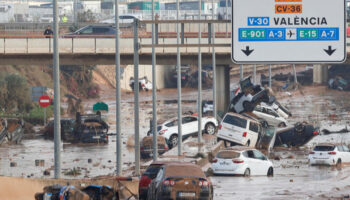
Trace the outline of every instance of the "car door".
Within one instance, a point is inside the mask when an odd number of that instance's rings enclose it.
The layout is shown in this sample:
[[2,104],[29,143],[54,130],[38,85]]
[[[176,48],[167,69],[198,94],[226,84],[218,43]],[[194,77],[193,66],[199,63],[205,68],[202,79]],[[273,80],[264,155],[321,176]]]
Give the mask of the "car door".
[[249,125],[248,136],[247,141],[250,140],[250,145],[248,146],[255,146],[257,142],[259,134],[259,124],[255,122],[251,121],[250,120]]
[[88,37],[93,34],[93,29],[90,25],[89,27],[87,27],[79,32],[80,37]]
[[256,171],[257,175],[267,175],[268,168],[270,167],[269,164],[268,160],[265,155],[261,153],[261,152],[257,150],[253,150],[256,163],[256,167],[257,167]]
[[[152,191],[153,195],[151,199],[158,199],[157,196],[158,196],[157,194],[161,189],[163,176],[164,174],[164,168],[161,168],[158,173],[156,178],[154,180],[154,189]],[[153,184],[153,181],[152,182]]]
[[182,122],[182,127],[183,135],[187,135],[197,133],[198,129],[198,121],[196,117],[188,116],[187,117],[183,117]]
[[257,175],[257,171],[259,170],[257,164],[253,150],[248,150],[243,153],[243,154],[246,158],[245,162],[247,162],[247,166],[250,170],[251,175]]
[[343,145],[343,150],[342,154],[343,152],[344,162],[349,163],[350,163],[350,155],[349,148],[345,145]]

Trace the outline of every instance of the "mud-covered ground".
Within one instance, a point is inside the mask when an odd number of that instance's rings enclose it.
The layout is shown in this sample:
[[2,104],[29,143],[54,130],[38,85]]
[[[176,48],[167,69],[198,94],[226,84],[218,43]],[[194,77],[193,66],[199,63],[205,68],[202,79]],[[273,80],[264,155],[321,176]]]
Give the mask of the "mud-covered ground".
[[[273,160],[275,167],[275,176],[271,178],[263,177],[244,178],[240,177],[212,177],[215,190],[215,199],[230,199],[234,197],[239,199],[325,199],[342,196],[350,193],[350,184],[349,180],[350,166],[339,170],[327,167],[309,167],[307,163],[307,154],[312,146],[320,142],[349,142],[350,133],[341,134],[321,135],[316,137],[301,150],[282,150],[273,153],[281,155],[282,160]],[[342,92],[330,90],[323,86],[308,86],[296,91],[292,91],[290,95],[286,93],[277,93],[279,101],[291,110],[293,115],[289,120],[291,124],[300,121],[307,121],[319,126],[321,130],[325,128],[336,131],[344,128],[349,123],[350,109],[349,92]],[[0,146],[0,175],[6,176],[35,177],[53,177],[53,141],[35,138],[23,141],[20,145]],[[115,136],[109,136],[110,142],[106,145],[79,145],[63,144],[62,158],[62,167],[63,171],[79,167],[82,173],[76,177],[62,175],[67,178],[90,177],[101,175],[114,174],[116,162],[115,144]],[[134,132],[134,106],[132,93],[124,93],[122,97],[122,125],[123,154],[124,170],[134,164],[133,136]],[[176,89],[167,89],[158,92],[158,119],[163,120],[177,116]],[[146,135],[149,128],[149,121],[152,115],[152,97],[151,92],[140,92],[140,138]],[[108,121],[111,126],[110,133],[115,133],[115,96],[114,89],[103,89],[100,99],[89,100],[85,106],[86,110],[91,110],[93,104],[97,101],[105,101],[111,107],[108,116]],[[197,93],[196,89],[183,89],[183,111],[195,111],[196,105]],[[206,88],[203,92],[203,100],[212,98],[212,90]],[[45,160],[45,167],[35,167],[35,159]],[[236,86],[237,78],[232,78],[231,83],[231,90]],[[45,168],[51,172],[50,176],[42,175]],[[10,162],[17,162],[17,167],[10,167]],[[92,163],[88,163],[88,159],[92,159]]]

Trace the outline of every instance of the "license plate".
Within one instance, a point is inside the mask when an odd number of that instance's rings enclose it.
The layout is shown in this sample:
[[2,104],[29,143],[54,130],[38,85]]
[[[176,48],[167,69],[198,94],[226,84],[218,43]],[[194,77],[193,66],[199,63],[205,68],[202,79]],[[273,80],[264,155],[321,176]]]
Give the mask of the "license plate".
[[100,136],[93,136],[93,139],[100,139]]
[[185,192],[180,192],[179,195],[179,197],[195,197],[195,193]]
[[319,164],[323,164],[326,163],[322,160],[316,160],[316,163]]

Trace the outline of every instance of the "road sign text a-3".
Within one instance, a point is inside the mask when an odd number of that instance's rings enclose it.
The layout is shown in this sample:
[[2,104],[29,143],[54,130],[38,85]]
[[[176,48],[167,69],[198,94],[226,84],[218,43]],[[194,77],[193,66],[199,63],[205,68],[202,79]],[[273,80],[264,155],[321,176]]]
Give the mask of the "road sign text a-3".
[[242,64],[247,63],[336,63],[343,62],[346,57],[346,43],[345,30],[346,24],[345,0],[233,0],[232,13],[232,60],[236,63]]

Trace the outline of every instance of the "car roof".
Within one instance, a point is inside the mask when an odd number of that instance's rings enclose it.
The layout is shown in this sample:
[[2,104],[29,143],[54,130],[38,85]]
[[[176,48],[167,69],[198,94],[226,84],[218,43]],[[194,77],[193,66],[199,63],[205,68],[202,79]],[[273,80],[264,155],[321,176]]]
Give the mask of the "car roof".
[[259,120],[256,119],[248,115],[244,114],[243,115],[241,114],[230,112],[229,112],[225,115],[231,115],[247,120],[254,121],[258,123],[259,123]]
[[178,161],[169,161],[167,160],[163,161],[157,160],[159,161],[155,161],[150,164],[150,166],[153,165],[164,165],[173,164],[182,163],[184,162]]
[[202,169],[197,165],[192,163],[180,162],[179,163],[167,164],[165,167],[165,172],[164,170],[165,177],[201,177],[206,178],[206,177]]
[[346,146],[346,144],[338,143],[320,143],[314,146],[338,146],[342,145]]
[[[166,124],[173,121],[178,119],[179,118],[175,117],[173,118],[172,118],[168,120],[163,122],[162,124]],[[182,118],[188,117],[192,117],[197,118],[197,116],[187,115],[183,115]]]

